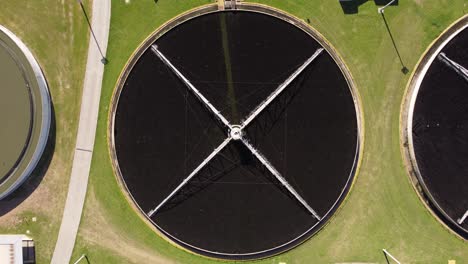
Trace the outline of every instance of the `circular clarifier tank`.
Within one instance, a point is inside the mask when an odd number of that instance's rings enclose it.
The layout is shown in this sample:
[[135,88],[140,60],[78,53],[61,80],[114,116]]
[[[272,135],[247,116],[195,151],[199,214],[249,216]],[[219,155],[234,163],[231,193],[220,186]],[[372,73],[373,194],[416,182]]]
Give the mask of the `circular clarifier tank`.
[[466,239],[468,234],[468,90],[468,17],[457,22],[438,39],[429,50],[418,67],[410,86],[406,135],[408,140],[407,149],[408,156],[411,161],[412,169],[420,186],[432,209],[450,228]]
[[116,170],[129,195],[145,217],[169,239],[190,250],[205,255],[230,259],[252,259],[276,254],[297,245],[318,231],[335,211],[347,193],[355,173],[359,150],[359,116],[351,80],[339,58],[315,31],[297,21],[292,25],[293,18],[277,13],[273,15],[239,10],[204,14],[158,31],[138,49],[124,71],[114,97],[110,130],[112,136],[111,149]]
[[51,117],[50,99],[46,83],[38,64],[29,50],[13,33],[0,25],[0,147],[0,199],[14,191],[33,171],[41,156],[47,141]]

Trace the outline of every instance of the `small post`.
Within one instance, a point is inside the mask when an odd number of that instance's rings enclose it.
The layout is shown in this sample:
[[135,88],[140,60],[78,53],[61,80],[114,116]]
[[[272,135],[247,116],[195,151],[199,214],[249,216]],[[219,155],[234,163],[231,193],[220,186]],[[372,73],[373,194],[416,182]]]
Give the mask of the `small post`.
[[106,57],[104,55],[100,47],[94,32],[92,28],[91,24],[89,20],[89,18],[83,5],[82,0],[77,0],[80,5],[80,6],[85,17],[89,28],[92,34],[94,40],[101,55],[101,61],[104,65],[108,63],[108,61]]
[[397,263],[400,264],[402,263],[400,262],[385,249],[382,249],[385,257],[387,261],[387,263],[389,263],[388,260],[387,256],[389,257]]
[[400,54],[394,39],[389,26],[385,17],[384,13],[384,9],[397,0],[393,0],[383,7],[378,9],[378,11],[381,15],[385,25],[388,33],[392,42],[394,48],[398,57],[402,67],[401,71],[403,72],[401,73],[407,74],[409,71],[407,67],[405,65]]
[[392,4],[392,3],[396,1],[397,0],[392,0],[383,7],[379,7],[378,9],[378,13],[383,14],[385,9],[386,8]]
[[80,262],[81,260],[86,259],[87,263],[89,264],[89,261],[86,255],[84,253],[78,260],[73,263],[76,264]]

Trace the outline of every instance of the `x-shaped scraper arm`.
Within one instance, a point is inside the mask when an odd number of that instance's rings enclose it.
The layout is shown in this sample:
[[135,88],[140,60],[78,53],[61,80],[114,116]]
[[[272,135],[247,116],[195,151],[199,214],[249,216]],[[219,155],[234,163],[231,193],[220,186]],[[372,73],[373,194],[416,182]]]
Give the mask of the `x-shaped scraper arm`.
[[269,105],[275,100],[298,75],[306,69],[308,65],[318,57],[324,49],[320,48],[308,59],[292,74],[269,95],[259,106],[254,109],[240,125],[231,125],[229,122],[203,95],[158,49],[157,45],[152,45],[151,49],[174,73],[187,87],[196,97],[216,118],[227,130],[227,138],[198,166],[161,202],[153,209],[148,212],[148,216],[151,217],[155,214],[172,198],[195,176],[220,152],[233,140],[242,142],[250,151],[288,191],[298,202],[318,220],[321,220],[321,218],[274,167],[261,152],[253,147],[244,135],[243,130]]

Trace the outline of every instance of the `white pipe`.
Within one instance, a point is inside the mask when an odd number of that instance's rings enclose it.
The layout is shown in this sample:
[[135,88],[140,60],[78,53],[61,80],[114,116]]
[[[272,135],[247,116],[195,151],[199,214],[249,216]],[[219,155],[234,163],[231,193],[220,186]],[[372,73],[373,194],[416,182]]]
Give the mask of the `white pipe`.
[[401,264],[401,262],[400,262],[393,256],[385,249],[383,249],[384,254],[388,256],[393,259],[393,260],[399,264]]
[[468,216],[468,209],[463,216],[457,221],[459,225],[460,224],[461,225],[466,219]]
[[75,262],[73,263],[75,264],[79,263],[82,259],[86,257],[86,255],[84,254]]

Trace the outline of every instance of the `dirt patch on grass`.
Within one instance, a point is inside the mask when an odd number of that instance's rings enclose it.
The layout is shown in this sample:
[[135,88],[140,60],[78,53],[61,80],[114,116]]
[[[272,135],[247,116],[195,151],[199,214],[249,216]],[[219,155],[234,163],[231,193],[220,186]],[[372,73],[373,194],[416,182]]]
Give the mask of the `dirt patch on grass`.
[[424,6],[423,5],[425,1],[426,0],[415,0],[415,3],[420,6]]
[[111,251],[118,256],[127,259],[131,263],[162,263],[166,264],[174,262],[156,253],[151,249],[134,240],[127,235],[121,232],[106,220],[105,210],[97,200],[93,191],[91,191],[88,196],[85,214],[88,218],[87,224],[80,231],[80,235],[82,239],[93,245],[98,245]]

